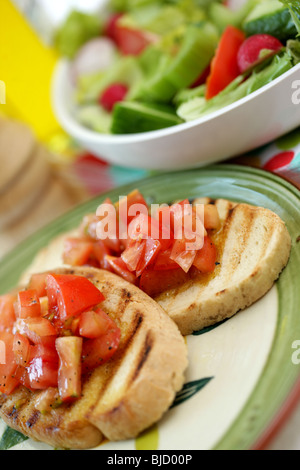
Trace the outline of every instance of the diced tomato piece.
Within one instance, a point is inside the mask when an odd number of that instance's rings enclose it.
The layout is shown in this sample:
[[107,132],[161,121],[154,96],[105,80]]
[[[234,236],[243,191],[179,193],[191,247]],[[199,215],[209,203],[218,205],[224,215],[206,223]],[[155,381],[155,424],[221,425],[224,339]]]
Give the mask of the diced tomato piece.
[[158,240],[154,240],[151,238],[146,239],[148,240],[144,240],[145,245],[145,249],[144,254],[140,260],[137,266],[136,271],[136,275],[139,277],[143,272],[143,271],[154,263],[156,258],[161,250],[161,244]]
[[22,335],[26,336],[29,340],[35,344],[38,344],[42,342],[43,337],[56,336],[57,332],[55,328],[50,321],[42,317],[34,318],[18,319],[16,322],[16,330]]
[[187,250],[186,248],[189,241],[184,238],[179,239],[175,240],[170,257],[172,261],[174,261],[187,273],[193,264],[196,254],[196,250]]
[[239,49],[237,57],[238,65],[241,74],[262,62],[267,58],[271,57],[280,51],[283,47],[283,45],[277,38],[267,34],[256,34],[247,38],[242,44]]
[[108,361],[115,353],[119,346],[121,335],[121,330],[118,328],[114,328],[109,330],[106,334],[98,338],[94,339],[88,339],[83,343],[82,360],[82,369],[83,373],[88,372],[101,365]]
[[245,39],[245,35],[242,31],[231,25],[229,25],[222,34],[216,53],[211,63],[211,69],[207,81],[206,94],[205,96],[207,100],[211,99],[230,84],[240,73],[237,59],[238,51]]
[[136,189],[123,198],[118,202],[115,205],[117,213],[117,216],[127,227],[134,218],[140,213],[148,215],[148,206],[146,201],[140,192]]
[[146,242],[147,241],[142,239],[138,239],[136,240],[130,240],[128,245],[124,251],[122,252],[121,257],[128,269],[128,270],[133,272],[136,271],[137,267],[139,263],[143,258],[145,254]]
[[73,275],[65,275],[49,274],[47,277],[47,290],[49,302],[49,309],[57,307],[59,312],[60,319],[64,321],[71,317],[75,317],[85,311],[101,303],[104,299],[103,294],[85,277]]
[[204,273],[212,272],[214,270],[217,257],[217,252],[216,247],[208,236],[204,240],[204,244],[202,249],[197,252],[193,265],[201,272]]
[[18,384],[18,380],[14,377],[18,366],[16,362],[13,348],[14,340],[14,335],[11,333],[3,330],[0,334],[0,392],[9,395],[16,388]]
[[128,269],[125,263],[121,257],[106,256],[107,260],[114,272],[115,273],[129,282],[135,284],[136,280],[136,275],[131,272]]
[[80,317],[79,322],[79,332],[80,336],[87,338],[96,338],[101,336],[105,334],[109,329],[116,328],[115,322],[102,310],[99,308],[95,311],[91,311],[83,312]]
[[16,319],[15,313],[14,304],[16,300],[16,296],[9,294],[1,296],[0,297],[0,332],[3,331],[11,331],[12,328]]
[[33,346],[32,345],[31,356],[34,357],[41,357],[44,361],[49,362],[54,364],[58,364],[58,356],[55,345],[56,337],[56,336],[52,335],[54,336],[47,336],[41,337],[41,338],[40,342]]
[[28,366],[30,358],[30,352],[31,346],[29,341],[28,338],[18,333],[16,333],[15,337],[14,335],[13,349],[15,356],[15,360],[17,364],[22,366],[24,367]]
[[156,219],[148,215],[140,214],[131,221],[128,230],[129,237],[133,239],[146,239],[151,238],[160,242],[160,246],[162,250],[166,249],[171,245],[173,237],[173,233],[171,229],[163,225]]
[[50,387],[56,387],[58,382],[58,374],[57,365],[46,361],[40,357],[35,357],[31,362],[27,369],[30,388],[34,390],[42,390],[46,389]]
[[100,240],[94,243],[94,255],[101,269],[110,270],[111,270],[110,266],[106,259],[106,255],[111,255],[111,251],[104,242],[103,240]]
[[65,337],[60,337],[56,339],[56,347],[59,358],[58,381],[58,386],[60,398],[65,402],[78,398],[81,394],[81,359],[83,340],[82,338],[74,336],[67,336]]
[[158,41],[158,36],[152,33],[147,32],[136,29],[130,28],[122,25],[118,21],[115,25],[115,40],[117,45],[119,49],[123,55],[139,55],[149,45],[154,43]]
[[75,266],[82,266],[88,263],[89,259],[93,252],[93,247],[94,249],[93,243],[90,239],[72,238],[66,238],[63,254],[63,262],[68,265]]
[[16,305],[16,317],[21,319],[32,318],[41,316],[41,310],[39,298],[36,290],[32,289],[31,290],[27,290],[19,292],[18,297],[18,301]]
[[158,271],[174,269],[178,269],[180,268],[178,264],[170,258],[172,250],[170,247],[168,250],[161,251],[159,252],[154,264],[153,269]]
[[28,290],[32,290],[32,289],[36,291],[39,298],[41,297],[45,297],[47,295],[46,288],[46,281],[47,273],[36,273],[31,276],[28,286]]
[[115,207],[110,199],[106,199],[98,208],[96,212],[97,218],[97,225],[95,230],[93,230],[95,233],[93,237],[95,240],[99,240],[103,241],[106,246],[109,250],[112,250],[114,254],[119,254],[121,250],[121,243],[119,237],[119,226],[117,218],[117,212]]
[[142,290],[150,296],[154,297],[167,290],[179,287],[190,279],[189,274],[184,272],[179,266],[178,269],[165,270],[161,271],[155,271],[151,269],[145,270],[140,277],[140,281],[139,286],[141,290]]
[[127,85],[120,83],[114,83],[107,87],[101,94],[99,98],[99,104],[105,109],[109,112],[112,112],[115,105],[117,103],[124,100],[125,99],[129,89]]

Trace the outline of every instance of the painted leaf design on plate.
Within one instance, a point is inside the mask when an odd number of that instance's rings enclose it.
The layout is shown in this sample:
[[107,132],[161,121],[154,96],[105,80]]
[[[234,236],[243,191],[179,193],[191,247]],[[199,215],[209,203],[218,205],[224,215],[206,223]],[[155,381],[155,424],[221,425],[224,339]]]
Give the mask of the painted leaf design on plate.
[[25,436],[17,431],[7,427],[1,437],[0,442],[0,450],[7,450],[24,441],[28,439],[29,438]]
[[188,382],[184,385],[181,391],[177,393],[176,397],[171,407],[172,408],[178,405],[179,405],[197,393],[213,379],[213,377],[207,377],[205,378],[199,379],[194,381]]

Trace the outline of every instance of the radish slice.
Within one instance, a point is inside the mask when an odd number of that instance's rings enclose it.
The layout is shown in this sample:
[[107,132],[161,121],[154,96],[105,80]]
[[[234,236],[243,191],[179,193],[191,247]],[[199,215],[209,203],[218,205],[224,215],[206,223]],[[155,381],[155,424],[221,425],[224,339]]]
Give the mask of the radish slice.
[[80,49],[71,66],[71,75],[75,82],[81,76],[107,70],[115,61],[117,54],[117,49],[114,43],[111,39],[103,37],[93,39],[88,42]]
[[240,72],[243,73],[263,61],[268,57],[270,57],[274,55],[282,49],[283,45],[278,39],[270,35],[266,34],[258,34],[251,36],[244,41],[239,50],[237,59]]

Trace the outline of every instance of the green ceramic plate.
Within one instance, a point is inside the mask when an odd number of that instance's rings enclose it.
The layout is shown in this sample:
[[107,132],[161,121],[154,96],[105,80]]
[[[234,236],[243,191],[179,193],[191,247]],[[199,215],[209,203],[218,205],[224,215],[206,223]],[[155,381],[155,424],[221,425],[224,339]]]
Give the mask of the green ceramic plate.
[[[278,425],[278,417],[282,418],[298,392],[300,331],[299,313],[300,299],[300,275],[299,271],[300,255],[300,193],[296,188],[276,176],[260,170],[232,165],[218,165],[196,170],[159,175],[119,188],[76,208],[40,231],[18,247],[0,262],[0,293],[4,293],[16,285],[21,274],[31,263],[36,253],[56,236],[77,226],[84,214],[94,211],[107,195],[114,201],[119,197],[138,187],[150,202],[162,203],[178,199],[206,196],[216,198],[220,197],[266,207],[274,211],[285,221],[293,241],[290,261],[276,284],[266,296],[254,305],[214,328],[205,330],[187,337],[190,361],[184,388],[177,396],[173,405],[158,425],[153,427],[137,439],[101,445],[99,449],[113,450],[122,449],[128,450],[141,449],[159,450],[226,449],[240,449],[259,448]],[[47,449],[47,445],[34,443],[6,429],[5,423],[0,423],[0,448],[29,449]]]

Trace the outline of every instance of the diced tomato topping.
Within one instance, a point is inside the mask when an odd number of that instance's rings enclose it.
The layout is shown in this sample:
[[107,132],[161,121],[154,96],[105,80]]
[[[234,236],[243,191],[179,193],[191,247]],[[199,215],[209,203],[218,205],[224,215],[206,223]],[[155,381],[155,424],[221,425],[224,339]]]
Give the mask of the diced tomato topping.
[[32,390],[42,390],[46,389],[50,387],[56,387],[58,382],[58,370],[56,365],[47,361],[40,357],[35,357],[31,362],[27,370],[29,383]]
[[58,333],[55,328],[50,321],[42,317],[37,318],[33,318],[19,319],[16,322],[16,328],[18,332],[22,335],[26,336],[29,340],[35,344],[38,344],[42,342],[43,337],[54,336]]
[[205,273],[211,272],[214,270],[217,257],[217,252],[215,246],[208,236],[204,240],[204,244],[202,249],[198,251],[195,257],[193,264],[200,272]]
[[39,298],[44,297],[47,295],[46,288],[46,281],[47,273],[36,273],[38,274],[33,274],[30,279],[28,287],[28,291],[32,289],[36,291]]
[[13,347],[13,351],[15,355],[15,360],[17,364],[26,367],[29,363],[31,350],[31,346],[28,338],[23,335],[17,333],[14,337]]
[[140,260],[137,266],[136,270],[136,274],[138,277],[143,273],[145,269],[154,264],[155,261],[158,255],[161,250],[161,245],[160,241],[156,240],[151,239],[153,238],[149,238],[146,240],[144,240],[145,246],[145,250],[144,255]]
[[110,270],[111,270],[110,266],[106,259],[106,255],[111,255],[111,251],[104,242],[103,240],[98,240],[98,241],[94,243],[94,247],[93,249],[94,255],[101,269]]
[[121,330],[117,327],[116,327],[109,330],[106,334],[94,339],[87,339],[83,344],[83,349],[82,356],[83,360],[82,364],[83,372],[84,373],[88,372],[101,365],[108,361],[114,354],[118,348],[120,342],[121,334]]
[[27,290],[19,292],[18,297],[18,301],[16,305],[16,314],[17,318],[21,318],[22,319],[38,317],[41,315],[41,309],[38,294],[36,290],[30,289],[32,290]]
[[157,271],[150,269],[144,271],[140,277],[139,286],[142,290],[150,296],[154,297],[165,291],[171,289],[176,288],[182,285],[190,279],[189,274],[184,272],[179,266],[177,269],[165,270],[161,271]]
[[[102,293],[85,277],[73,275],[65,275],[48,274],[34,278],[33,285],[39,286],[39,292],[43,295],[47,292],[49,297],[38,297],[35,290],[21,291],[18,296],[17,308],[18,315],[16,319],[14,306],[17,296],[1,296],[0,327],[0,392],[10,395],[20,383],[32,391],[53,389],[51,393],[42,394],[43,398],[37,402],[37,409],[47,411],[53,402],[69,402],[81,396],[81,385],[82,361],[84,361],[84,372],[89,371],[111,358],[118,348],[121,335],[121,331],[113,320],[98,306],[104,299]],[[42,303],[44,309],[39,309],[39,317],[36,311],[31,310],[35,305]],[[42,279],[46,280],[46,292],[43,286]]]
[[14,295],[7,294],[7,295],[0,296],[0,332],[3,331],[11,331],[12,328],[16,319],[14,305],[16,298]]
[[245,35],[242,31],[231,25],[229,25],[222,34],[216,53],[211,63],[210,73],[207,79],[206,85],[207,84],[205,97],[208,100],[212,98],[229,85],[240,73],[240,71],[237,58],[239,49],[245,40]]
[[81,266],[87,264],[93,252],[94,246],[92,241],[88,239],[66,238],[65,245],[63,255],[63,262],[68,265],[75,266]]
[[129,282],[134,284],[136,280],[136,276],[131,272],[129,270],[126,264],[121,257],[119,257],[107,256],[106,258],[111,267],[115,273]]
[[115,325],[113,321],[110,318],[102,309],[99,308],[94,311],[89,311],[85,312],[80,316],[79,325],[79,333],[82,337],[89,338],[96,338],[101,336],[105,334],[109,329],[114,327]]
[[81,360],[83,340],[82,338],[74,336],[67,337],[60,337],[56,339],[56,347],[59,357],[58,382],[58,387],[60,396],[63,402],[69,401],[79,397],[81,394]]
[[54,309],[57,305],[61,321],[64,321],[71,317],[74,317],[91,308],[96,306],[104,300],[104,296],[89,280],[84,277],[73,275],[64,275],[50,274],[47,278],[47,291],[49,302],[49,310]]
[[157,257],[156,258],[153,269],[158,271],[165,270],[176,269],[180,268],[177,262],[173,261],[170,256],[171,256],[172,250],[170,247],[169,249],[164,251],[160,251]]
[[14,377],[18,366],[16,361],[14,352],[13,348],[14,340],[14,335],[11,333],[3,330],[0,334],[0,392],[9,395],[16,388],[18,384],[18,380]]
[[115,204],[117,217],[122,221],[125,226],[128,226],[133,219],[140,213],[148,215],[148,206],[142,194],[138,190],[134,190],[125,197],[120,199],[120,201]]

